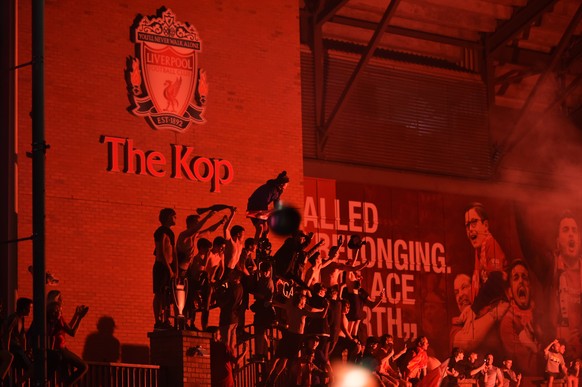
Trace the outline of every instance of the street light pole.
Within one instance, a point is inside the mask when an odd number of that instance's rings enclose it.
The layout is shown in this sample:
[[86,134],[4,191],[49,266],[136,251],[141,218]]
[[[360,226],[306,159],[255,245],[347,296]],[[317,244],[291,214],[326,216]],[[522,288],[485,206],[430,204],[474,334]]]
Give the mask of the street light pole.
[[38,342],[34,343],[34,367],[33,386],[45,386],[47,370],[46,356],[47,352],[45,284],[45,273],[46,269],[45,260],[45,155],[47,147],[45,141],[44,82],[44,21],[45,5],[44,0],[33,0],[32,5],[32,161],[33,227],[33,317],[38,335]]

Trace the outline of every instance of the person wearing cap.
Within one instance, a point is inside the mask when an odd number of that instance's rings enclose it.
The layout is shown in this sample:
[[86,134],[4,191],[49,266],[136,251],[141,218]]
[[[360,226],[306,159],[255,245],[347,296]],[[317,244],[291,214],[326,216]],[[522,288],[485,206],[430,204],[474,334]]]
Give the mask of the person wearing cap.
[[289,178],[286,171],[282,171],[275,179],[271,179],[256,189],[248,199],[247,208],[247,217],[250,217],[253,224],[256,230],[254,238],[257,243],[262,235],[268,231],[267,220],[270,213],[269,207],[272,202],[275,208],[279,207],[280,198],[289,183]]

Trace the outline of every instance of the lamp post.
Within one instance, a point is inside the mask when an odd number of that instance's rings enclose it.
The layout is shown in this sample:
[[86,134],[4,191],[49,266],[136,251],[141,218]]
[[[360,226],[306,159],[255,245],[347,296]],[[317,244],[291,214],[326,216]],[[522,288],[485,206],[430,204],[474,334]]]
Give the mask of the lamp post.
[[32,5],[32,156],[33,232],[33,297],[34,309],[33,316],[38,334],[38,342],[34,343],[35,350],[34,357],[34,371],[33,382],[34,386],[44,386],[47,372],[46,355],[46,329],[45,270],[45,154],[47,147],[45,140],[44,88],[44,0],[33,0]]

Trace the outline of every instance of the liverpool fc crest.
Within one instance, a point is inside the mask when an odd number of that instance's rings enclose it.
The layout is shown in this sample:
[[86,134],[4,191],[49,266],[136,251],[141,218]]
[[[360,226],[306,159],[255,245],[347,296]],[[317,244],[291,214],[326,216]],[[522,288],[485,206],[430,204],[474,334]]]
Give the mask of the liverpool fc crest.
[[135,44],[136,56],[127,58],[126,78],[129,96],[132,105],[129,109],[134,115],[145,117],[148,123],[156,129],[167,129],[182,132],[192,123],[204,123],[203,113],[208,91],[205,72],[197,67],[197,56],[201,49],[201,44],[196,29],[188,24],[176,21],[175,14],[169,9],[162,8],[156,17],[143,17],[137,20],[132,29],[132,40]]

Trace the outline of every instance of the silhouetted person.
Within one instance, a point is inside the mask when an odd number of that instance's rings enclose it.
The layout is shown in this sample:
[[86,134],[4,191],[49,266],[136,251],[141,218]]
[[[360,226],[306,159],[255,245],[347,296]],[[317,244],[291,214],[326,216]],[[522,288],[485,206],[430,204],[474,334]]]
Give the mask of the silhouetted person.
[[227,281],[229,272],[233,271],[237,267],[244,245],[244,241],[245,229],[239,225],[235,225],[231,227],[232,221],[236,212],[236,207],[231,207],[231,213],[228,219],[225,223],[223,231],[223,236],[226,241],[224,256],[225,270],[223,277]]
[[197,253],[193,258],[188,271],[188,276],[189,282],[187,304],[187,311],[191,313],[191,325],[186,329],[194,330],[198,330],[195,325],[197,311],[201,311],[202,316],[201,321],[201,326],[204,331],[208,325],[209,309],[211,292],[208,278],[208,274],[205,270],[209,256],[210,251],[212,247],[212,242],[205,238],[200,238],[197,242]]
[[211,377],[211,382],[213,387],[234,387],[233,366],[237,364],[238,361],[246,355],[246,343],[244,347],[244,350],[238,357],[234,355],[232,348],[225,344],[221,339],[219,330],[213,330],[214,335],[210,345],[211,354],[210,355]]
[[240,309],[242,306],[243,290],[240,282],[241,278],[241,273],[238,271],[231,271],[230,273],[226,291],[219,302],[220,310],[219,323],[222,339],[229,347],[235,347],[236,343],[236,328],[238,324],[238,318]]
[[[56,301],[47,305],[47,334],[49,343],[48,348],[56,353],[60,363],[61,379],[65,386],[70,386],[79,381],[88,370],[88,365],[77,355],[68,349],[66,345],[66,335],[74,337],[77,331],[81,321],[87,313],[89,308],[83,305],[77,306],[74,315],[69,323],[66,322],[62,313],[62,297],[58,296]],[[70,368],[74,371],[69,374]]]
[[27,341],[25,325],[25,318],[30,315],[32,304],[32,300],[28,298],[18,298],[16,306],[16,311],[7,317],[4,327],[2,340],[10,351],[14,358],[13,363],[13,367],[24,370],[22,374],[16,381],[16,385],[20,385],[32,376],[33,368],[31,357],[27,349]]
[[269,180],[254,191],[248,199],[247,208],[247,216],[250,217],[253,224],[256,230],[254,238],[257,243],[264,232],[268,231],[267,219],[271,211],[268,207],[273,203],[275,208],[279,205],[280,197],[288,185],[289,181],[286,171],[283,171],[274,179]]
[[254,313],[255,339],[256,355],[266,358],[268,342],[267,333],[267,328],[273,324],[275,317],[275,312],[272,305],[272,299],[274,292],[274,284],[272,278],[272,268],[270,262],[260,262],[258,271],[254,275],[252,279],[252,291],[255,301],[251,308]]
[[155,248],[154,252],[155,258],[153,269],[153,294],[154,292],[153,307],[155,322],[154,329],[167,329],[172,327],[168,320],[170,311],[169,287],[172,278],[177,277],[178,267],[178,262],[176,258],[175,247],[175,237],[174,233],[170,228],[175,225],[176,215],[174,210],[170,208],[165,208],[160,211],[159,218],[161,225],[154,233]]

